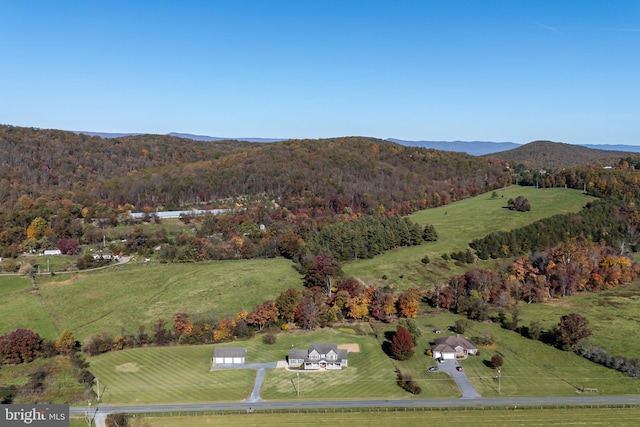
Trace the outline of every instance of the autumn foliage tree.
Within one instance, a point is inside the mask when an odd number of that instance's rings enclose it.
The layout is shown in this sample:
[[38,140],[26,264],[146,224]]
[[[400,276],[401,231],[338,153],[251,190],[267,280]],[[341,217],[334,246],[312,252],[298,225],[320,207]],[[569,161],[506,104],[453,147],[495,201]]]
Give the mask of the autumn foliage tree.
[[61,333],[58,339],[55,343],[55,347],[57,352],[61,354],[69,355],[78,347],[78,343],[75,339],[74,335],[70,330],[65,329]]
[[246,320],[249,325],[253,325],[258,326],[259,330],[262,331],[264,327],[268,325],[277,321],[278,315],[278,309],[276,306],[275,302],[270,300],[258,305],[254,307],[253,311],[249,314]]
[[280,317],[287,322],[293,322],[295,319],[295,315],[296,309],[300,301],[301,297],[300,293],[297,289],[293,288],[289,288],[282,292],[276,299],[275,303],[279,313]]
[[401,293],[398,299],[398,304],[399,314],[407,318],[414,318],[418,315],[420,298],[421,298],[421,291],[417,288],[409,288]]
[[319,325],[320,321],[320,312],[319,307],[315,304],[313,300],[309,298],[303,298],[297,306],[295,316],[296,320],[300,326],[304,329],[309,330],[313,330]]
[[556,331],[556,340],[558,344],[562,349],[575,351],[578,344],[581,340],[592,335],[591,331],[588,327],[589,321],[582,315],[576,313],[572,313],[567,315],[562,316]]
[[20,328],[13,331],[0,337],[0,354],[2,358],[2,362],[8,364],[17,364],[29,362],[40,356],[41,342],[40,336],[35,332],[29,329]]
[[320,254],[315,257],[311,265],[308,267],[304,276],[304,283],[307,288],[320,287],[327,297],[331,297],[332,292],[337,285],[339,280],[343,274],[340,262],[333,256],[329,254]]
[[193,329],[193,326],[187,313],[181,311],[176,313],[173,318],[174,328],[175,333],[178,337],[184,335],[190,335]]
[[493,368],[497,369],[502,367],[503,365],[503,357],[498,354],[496,354],[492,356],[491,360],[491,364]]
[[413,338],[410,332],[403,326],[399,326],[397,330],[392,339],[391,346],[391,353],[394,358],[398,360],[407,360],[411,358],[414,353],[414,345]]

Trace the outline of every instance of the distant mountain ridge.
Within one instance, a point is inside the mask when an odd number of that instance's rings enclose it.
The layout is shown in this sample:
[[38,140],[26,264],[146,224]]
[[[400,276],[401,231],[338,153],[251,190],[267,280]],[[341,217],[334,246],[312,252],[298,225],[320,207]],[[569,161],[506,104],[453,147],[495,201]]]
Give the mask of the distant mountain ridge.
[[[387,141],[394,142],[400,145],[436,149],[443,151],[460,152],[469,154],[474,156],[478,156],[511,150],[526,145],[512,142],[472,141],[432,141],[422,140],[416,141],[391,138],[386,138]],[[232,140],[250,142],[269,143],[289,140],[290,138],[226,137],[216,137],[205,135],[199,135],[187,133],[171,132],[166,135],[199,141],[227,141]],[[631,152],[640,152],[640,146],[616,144],[615,145],[603,144],[572,144],[597,150]],[[145,134],[143,133],[115,133],[83,131],[70,131],[77,134],[82,134],[92,136],[98,136],[102,138],[117,138],[127,136],[136,136]]]
[[585,146],[549,141],[534,141],[510,150],[482,155],[486,158],[490,158],[499,159],[512,165],[521,164],[535,169],[546,168],[563,168],[581,164],[594,163],[606,164],[609,162],[616,162],[620,159],[635,154],[629,150],[624,151],[597,149]]
[[[247,138],[215,137],[204,135],[198,135],[186,133],[171,132],[165,135],[198,141],[229,141],[231,140],[249,142],[259,142],[266,143],[283,141],[288,138],[252,138],[254,137]],[[105,139],[125,137],[128,136],[133,136],[144,135],[144,133],[114,133],[102,132],[80,131],[70,131],[76,134],[82,134],[90,136],[98,136]]]
[[461,152],[476,156],[515,149],[522,145],[511,142],[472,141],[411,141],[389,138],[386,140],[407,146],[412,146],[435,149],[444,151]]

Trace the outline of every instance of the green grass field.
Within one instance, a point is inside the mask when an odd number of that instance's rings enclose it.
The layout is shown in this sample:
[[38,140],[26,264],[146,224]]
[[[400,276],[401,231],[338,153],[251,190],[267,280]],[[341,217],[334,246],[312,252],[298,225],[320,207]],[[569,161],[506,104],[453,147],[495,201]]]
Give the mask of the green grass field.
[[101,389],[107,387],[101,394],[103,403],[126,403],[130,404],[220,401],[233,401],[245,399],[251,392],[256,371],[248,370],[238,370],[219,372],[210,372],[213,350],[211,344],[201,346],[186,346],[142,348],[110,353],[89,359],[91,366],[90,370],[100,381]]
[[55,326],[48,315],[47,310],[37,292],[33,288],[30,279],[17,276],[0,276],[0,301],[2,301],[2,313],[0,316],[0,335],[12,331],[19,327],[28,329],[30,328],[39,333],[41,337],[54,339],[58,337],[58,333]]
[[543,304],[521,305],[522,325],[528,326],[532,320],[539,321],[547,330],[558,324],[561,316],[570,313],[578,313],[584,316],[590,321],[589,326],[594,335],[587,340],[594,345],[605,349],[614,356],[623,356],[629,359],[637,358],[640,348],[640,341],[629,338],[637,335],[637,328],[640,323],[640,282],[636,282],[598,293],[585,293],[561,299],[553,300]]
[[[395,284],[399,289],[416,286],[423,287],[438,281],[447,281],[449,277],[463,273],[468,267],[458,268],[453,261],[444,262],[441,257],[443,253],[464,250],[471,241],[498,230],[509,230],[527,225],[543,218],[558,214],[578,211],[594,198],[585,195],[580,191],[560,188],[546,189],[537,189],[530,187],[511,186],[505,189],[496,191],[498,198],[492,198],[492,194],[488,193],[441,207],[416,212],[410,216],[411,220],[423,226],[427,224],[433,225],[439,234],[439,240],[414,247],[397,249],[371,259],[348,262],[343,269],[347,275],[361,278],[367,283],[379,285]],[[515,198],[521,195],[528,199],[532,207],[531,212],[517,212],[506,209],[508,199]],[[492,268],[496,261],[486,261],[477,265],[486,268]],[[420,261],[426,254],[432,262],[424,266]],[[387,280],[381,279],[386,274]]]
[[54,322],[62,329],[69,329],[81,340],[102,331],[118,334],[123,331],[135,332],[141,323],[148,327],[161,317],[170,322],[176,312],[181,310],[190,313],[213,313],[218,316],[233,316],[242,308],[251,311],[255,305],[269,299],[275,299],[281,292],[289,287],[301,287],[300,277],[289,261],[282,259],[227,261],[190,264],[148,264],[134,263],[96,272],[47,276],[37,280]]
[[[484,425],[495,427],[534,426],[607,426],[617,427],[636,426],[640,417],[640,407],[630,408],[573,408],[551,409],[471,409],[431,410],[427,407],[423,412],[422,408],[395,411],[375,410],[359,412],[322,412],[290,413],[265,413],[210,415],[188,416],[142,416],[132,421],[134,426],[166,427],[221,426],[300,426],[324,426],[329,425],[337,427],[370,426],[392,426],[421,427],[427,425],[443,425],[448,424],[473,426]],[[71,427],[86,426],[85,420],[72,420]]]

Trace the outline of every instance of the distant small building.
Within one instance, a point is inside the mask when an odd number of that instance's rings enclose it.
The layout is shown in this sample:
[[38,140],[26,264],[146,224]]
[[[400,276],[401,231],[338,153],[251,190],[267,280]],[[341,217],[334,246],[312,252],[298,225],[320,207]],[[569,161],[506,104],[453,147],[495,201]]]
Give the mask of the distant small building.
[[214,347],[213,362],[214,365],[235,365],[244,364],[246,359],[246,348],[240,347]]
[[55,250],[45,250],[44,253],[45,256],[53,256],[62,255],[62,254],[61,250],[57,249],[53,249]]
[[96,253],[94,254],[93,255],[93,259],[96,260],[108,260],[108,261],[112,260],[116,261],[120,260],[118,255],[114,255],[110,253]]
[[291,349],[288,353],[288,367],[309,370],[327,369],[328,370],[340,370],[344,367],[347,367],[348,353],[347,349],[338,349],[337,344],[333,343],[310,343],[308,349],[304,350]]

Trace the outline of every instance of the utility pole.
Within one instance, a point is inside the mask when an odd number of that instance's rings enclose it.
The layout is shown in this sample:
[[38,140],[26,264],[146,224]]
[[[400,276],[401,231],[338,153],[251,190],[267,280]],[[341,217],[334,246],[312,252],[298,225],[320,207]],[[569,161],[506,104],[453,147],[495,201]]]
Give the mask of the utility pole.
[[97,385],[97,401],[100,401],[100,388],[99,379],[100,378],[96,377]]
[[85,415],[85,420],[87,424],[88,427],[92,427],[94,425],[94,421],[98,408],[96,408],[92,415],[91,410],[91,403],[92,402],[88,401],[88,406]]
[[499,373],[498,377],[499,383],[498,393],[500,394],[501,390],[501,367],[498,367],[498,375]]
[[300,376],[298,371],[297,376],[297,387],[296,392],[297,390],[297,395],[299,398],[300,394]]

